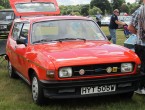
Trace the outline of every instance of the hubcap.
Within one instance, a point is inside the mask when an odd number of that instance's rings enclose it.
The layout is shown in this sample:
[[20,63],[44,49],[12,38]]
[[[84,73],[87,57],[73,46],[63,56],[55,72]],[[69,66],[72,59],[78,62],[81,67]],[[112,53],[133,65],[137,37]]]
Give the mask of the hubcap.
[[34,101],[36,101],[38,97],[38,81],[36,77],[34,77],[32,83],[32,93]]

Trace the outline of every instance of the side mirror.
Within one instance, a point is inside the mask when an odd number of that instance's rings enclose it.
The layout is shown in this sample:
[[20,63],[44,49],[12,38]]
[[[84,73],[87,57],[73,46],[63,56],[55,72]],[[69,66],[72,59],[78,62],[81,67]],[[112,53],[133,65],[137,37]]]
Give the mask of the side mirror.
[[20,38],[16,40],[16,43],[19,44],[24,44],[26,47],[27,39],[26,38],[22,39],[21,40]]
[[107,36],[106,36],[109,41],[111,40],[111,36],[109,35]]

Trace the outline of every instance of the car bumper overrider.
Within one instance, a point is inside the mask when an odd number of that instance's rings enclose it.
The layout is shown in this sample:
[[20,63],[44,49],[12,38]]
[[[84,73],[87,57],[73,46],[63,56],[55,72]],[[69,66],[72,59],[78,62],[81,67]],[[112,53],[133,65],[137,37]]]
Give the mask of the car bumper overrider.
[[[126,93],[131,92],[137,90],[140,83],[144,78],[145,76],[145,74],[141,73],[141,74],[126,76],[113,78],[97,79],[84,80],[70,81],[46,81],[42,80],[41,79],[40,84],[44,90],[44,96],[49,98],[52,99],[70,98],[74,98],[89,97],[105,95],[118,94],[122,93]],[[91,87],[100,86],[103,85],[116,85],[116,90],[112,92],[94,93],[93,94],[81,95],[81,88],[84,87]]]

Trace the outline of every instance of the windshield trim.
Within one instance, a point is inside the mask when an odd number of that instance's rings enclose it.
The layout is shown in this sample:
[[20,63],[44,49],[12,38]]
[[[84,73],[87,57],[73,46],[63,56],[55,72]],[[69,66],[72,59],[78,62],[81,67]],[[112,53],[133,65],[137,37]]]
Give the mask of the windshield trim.
[[[79,19],[60,19],[54,20],[42,21],[38,21],[37,23],[37,21],[32,24],[32,26],[31,30],[33,31],[33,25],[40,22],[44,22],[55,21],[59,21],[72,20],[76,20],[89,21],[94,22],[98,28],[98,29],[104,38],[105,39],[100,40],[102,39],[94,40],[92,40],[88,39],[90,40],[86,39],[86,41],[103,41],[108,40],[106,36],[103,32],[99,27],[95,21],[94,20],[86,19],[81,19],[77,18]],[[31,34],[30,44],[33,44],[32,39],[32,31]],[[54,42],[53,39],[52,42]],[[70,41],[69,39],[68,41]],[[50,41],[49,43],[51,43]]]

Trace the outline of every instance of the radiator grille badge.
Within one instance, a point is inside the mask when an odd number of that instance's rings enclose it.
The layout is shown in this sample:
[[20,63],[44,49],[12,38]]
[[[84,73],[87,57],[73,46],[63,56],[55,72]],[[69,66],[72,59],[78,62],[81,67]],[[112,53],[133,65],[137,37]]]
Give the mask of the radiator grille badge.
[[84,69],[80,69],[79,72],[80,75],[84,75],[85,74],[85,70]]
[[112,72],[112,68],[111,67],[107,67],[109,68],[106,68],[107,73],[111,73]]

